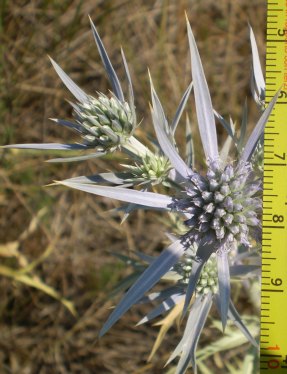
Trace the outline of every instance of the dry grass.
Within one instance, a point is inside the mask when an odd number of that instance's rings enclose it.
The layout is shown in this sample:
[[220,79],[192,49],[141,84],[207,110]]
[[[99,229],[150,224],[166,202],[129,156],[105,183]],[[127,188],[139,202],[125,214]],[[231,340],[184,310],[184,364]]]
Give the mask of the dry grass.
[[[152,328],[133,328],[142,312],[135,308],[98,343],[96,336],[112,305],[107,296],[108,291],[126,271],[107,251],[125,252],[136,249],[151,253],[160,249],[163,236],[157,234],[162,230],[153,214],[135,213],[129,222],[121,226],[119,217],[104,213],[118,206],[116,202],[58,188],[42,188],[54,179],[59,179],[113,168],[113,160],[101,160],[70,165],[54,165],[42,163],[48,156],[35,152],[1,151],[0,224],[0,244],[9,251],[8,243],[17,243],[18,255],[2,258],[1,263],[17,268],[24,266],[19,259],[29,264],[39,258],[48,246],[51,250],[48,256],[35,267],[33,274],[74,303],[78,313],[76,318],[59,302],[41,292],[5,277],[0,278],[2,292],[0,312],[0,372],[16,374],[81,373],[119,374],[164,373],[162,367],[177,338],[174,330],[152,364],[145,363],[157,331]],[[247,21],[252,22],[260,49],[264,50],[265,16],[265,4],[264,0],[242,1],[223,0],[216,2],[209,0],[194,1],[140,0],[134,1],[114,0],[16,1],[1,2],[1,35],[0,134],[1,144],[25,142],[59,141],[71,135],[49,122],[49,117],[68,118],[71,111],[64,99],[71,98],[58,79],[46,56],[50,55],[89,93],[96,91],[108,92],[109,87],[89,28],[88,13],[96,24],[119,75],[123,75],[119,51],[120,44],[124,47],[134,81],[139,118],[143,118],[141,136],[152,131],[148,112],[149,90],[147,76],[147,66],[151,70],[154,82],[168,114],[172,115],[183,91],[190,81],[189,64],[184,16],[186,10],[197,38],[212,94],[214,107],[221,113],[239,119],[245,96],[249,95],[250,55]],[[31,231],[26,231],[30,223],[44,207],[46,212]],[[257,117],[255,111],[250,112],[251,122]],[[211,364],[221,370],[217,360]]]

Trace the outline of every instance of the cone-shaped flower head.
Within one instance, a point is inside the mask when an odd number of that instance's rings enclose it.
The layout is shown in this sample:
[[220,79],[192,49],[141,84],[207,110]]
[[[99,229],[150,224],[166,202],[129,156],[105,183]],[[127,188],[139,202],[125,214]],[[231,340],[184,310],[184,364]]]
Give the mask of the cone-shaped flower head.
[[[206,293],[210,292],[214,294],[218,292],[218,276],[217,269],[216,254],[212,254],[206,263],[203,267],[195,288],[195,295],[208,294]],[[191,246],[185,253],[181,260],[175,265],[173,270],[181,277],[179,283],[188,284],[192,273],[192,269],[194,262],[196,254],[196,246]]]
[[124,165],[134,176],[136,180],[146,181],[155,184],[164,183],[168,177],[169,173],[172,168],[170,161],[164,156],[150,153],[143,156],[141,162],[138,162],[134,165]]
[[134,130],[134,124],[133,115],[128,103],[126,102],[122,102],[114,96],[110,98],[100,92],[98,98],[96,98],[89,96],[87,101],[77,104],[74,108],[74,116],[82,136],[87,145],[98,147],[103,150],[111,150],[123,143],[131,136]]
[[231,243],[235,241],[246,246],[250,246],[248,237],[250,228],[260,225],[257,215],[261,207],[261,199],[255,196],[260,188],[260,181],[252,181],[252,170],[249,163],[241,162],[235,167],[230,164],[224,167],[219,166],[217,162],[210,162],[205,178],[197,173],[190,177],[190,182],[186,185],[186,189],[175,202],[175,209],[185,213],[190,214],[190,218],[185,222],[190,229],[185,236],[190,241],[199,243],[203,241],[215,244],[215,250],[220,247],[223,243]]

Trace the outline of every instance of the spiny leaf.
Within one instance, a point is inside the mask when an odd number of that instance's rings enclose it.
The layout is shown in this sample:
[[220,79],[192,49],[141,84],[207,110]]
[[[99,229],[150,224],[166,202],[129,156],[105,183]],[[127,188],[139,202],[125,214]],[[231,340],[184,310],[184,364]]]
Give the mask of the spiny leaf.
[[[207,293],[209,294],[205,295],[202,301],[199,317],[196,322],[193,334],[194,334],[194,339],[191,346],[190,351],[190,358],[194,372],[194,374],[198,373],[197,372],[197,368],[196,363],[195,354],[200,336],[211,307],[212,303],[212,293]],[[184,374],[184,372],[181,373]]]
[[178,172],[181,175],[185,178],[187,178],[193,174],[193,172],[185,163],[181,158],[173,145],[170,140],[166,131],[167,123],[162,107],[153,85],[152,81],[150,76],[151,93],[152,97],[153,108],[151,109],[153,121],[154,126],[158,141],[162,150],[169,159],[171,163]]
[[186,115],[186,164],[192,168],[194,164],[194,159],[193,144],[191,128],[190,121],[188,115]]
[[51,163],[71,162],[75,162],[87,160],[95,158],[98,158],[103,156],[107,154],[104,152],[98,152],[96,153],[91,153],[86,155],[70,157],[61,158],[57,158],[48,160],[46,160],[46,162]]
[[215,110],[213,110],[214,114],[216,118],[224,128],[227,132],[229,136],[233,139],[236,144],[237,142],[237,140],[235,136],[234,130],[228,122]]
[[77,124],[70,121],[64,120],[62,119],[50,118],[50,120],[58,124],[59,125],[70,128],[74,130],[79,133],[82,133],[82,131],[81,127]]
[[87,146],[79,144],[70,144],[50,143],[34,143],[30,144],[17,144],[7,145],[0,148],[10,148],[25,149],[46,150],[86,150],[91,148]]
[[[233,144],[237,145],[237,138],[236,140],[234,136],[233,139],[229,134],[227,138],[228,139],[226,139],[220,152],[220,159],[224,162],[222,163],[226,163],[227,160],[230,153],[230,149],[232,145]],[[230,128],[232,129],[233,135],[235,132],[235,122],[234,124],[231,118],[230,119]]]
[[191,90],[193,86],[193,82],[192,81],[184,93],[176,112],[175,116],[170,126],[171,130],[171,133],[174,134],[175,132],[180,119],[183,111],[186,105],[186,103],[189,97]]
[[250,160],[250,159],[257,144],[260,138],[264,131],[264,129],[269,117],[276,102],[280,93],[280,89],[274,97],[267,107],[264,111],[252,132],[246,144],[243,152],[241,156],[241,160],[246,161]]
[[247,126],[247,99],[245,99],[244,105],[242,118],[240,130],[240,135],[238,145],[239,152],[240,152],[243,146],[244,139],[246,134]]
[[197,298],[192,306],[186,326],[183,336],[181,340],[169,359],[166,365],[173,360],[176,356],[180,355],[181,356],[176,369],[176,374],[184,374],[186,371],[190,363],[192,363],[194,373],[197,373],[197,368],[195,360],[195,353],[199,338],[207,317],[212,304],[212,293],[207,293],[209,294]]
[[259,55],[255,37],[251,26],[249,24],[250,39],[252,51],[252,68],[254,76],[254,80],[257,91],[259,95],[260,100],[264,100],[265,98],[265,83],[261,67]]
[[258,347],[258,343],[256,341],[250,333],[248,329],[243,322],[240,317],[234,305],[230,299],[229,307],[228,316],[234,323],[242,332],[245,336],[256,348]]
[[87,94],[72,81],[72,80],[52,58],[50,58],[50,60],[54,68],[62,81],[68,89],[74,96],[78,101],[83,103],[89,101],[89,98]]
[[131,287],[117,306],[110,316],[100,332],[100,336],[104,335],[119,319],[131,306],[138,302],[145,292],[148,292],[161,278],[178,260],[182,255],[184,251],[184,247],[181,245],[180,241],[173,243],[162,252],[154,261],[144,272],[138,279],[135,284]]
[[230,294],[230,276],[229,271],[228,254],[226,250],[221,251],[219,250],[217,257],[218,280],[219,289],[220,303],[220,313],[222,322],[223,330],[225,329],[227,321],[227,317],[229,308]]
[[102,186],[71,182],[70,183],[68,179],[63,181],[57,181],[57,183],[72,188],[79,190],[97,195],[114,199],[122,201],[141,205],[151,207],[158,209],[170,210],[173,199],[169,196],[156,193],[149,192],[145,192],[118,187]]
[[218,154],[217,137],[216,128],[212,105],[209,91],[203,69],[200,57],[190,25],[187,18],[188,37],[191,57],[192,77],[193,77],[194,91],[199,130],[205,154],[207,160],[217,160],[219,155]]
[[159,316],[165,313],[179,303],[181,303],[184,298],[184,295],[180,294],[174,294],[165,300],[161,303],[144,317],[136,324],[139,325],[146,323]]
[[132,111],[134,122],[136,122],[136,116],[134,99],[134,95],[132,82],[128,66],[123,49],[121,47],[121,52],[122,58],[124,65],[126,76],[128,81],[129,95],[129,102],[131,111]]
[[124,97],[121,86],[119,80],[111,63],[100,37],[94,24],[90,17],[89,17],[91,25],[92,30],[97,47],[104,66],[113,89],[113,91],[117,98],[122,102],[125,102]]
[[75,183],[91,184],[100,183],[109,183],[118,185],[122,185],[128,181],[132,178],[132,174],[131,173],[119,172],[114,173],[112,172],[104,172],[106,173],[101,173],[88,176],[81,176],[67,179],[64,181]]

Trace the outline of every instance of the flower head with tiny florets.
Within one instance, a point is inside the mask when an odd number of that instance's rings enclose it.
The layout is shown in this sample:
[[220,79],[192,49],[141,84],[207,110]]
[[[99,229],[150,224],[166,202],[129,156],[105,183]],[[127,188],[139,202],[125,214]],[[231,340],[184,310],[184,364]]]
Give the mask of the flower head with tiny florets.
[[197,173],[191,176],[181,197],[177,198],[174,204],[174,208],[179,211],[186,213],[191,216],[184,222],[189,228],[189,232],[185,235],[190,241],[199,243],[203,240],[212,242],[219,247],[223,241],[230,243],[235,241],[246,246],[250,246],[248,235],[250,229],[258,226],[260,222],[257,216],[261,208],[261,199],[255,195],[260,191],[261,182],[252,180],[252,169],[250,163],[240,162],[235,168],[230,164],[224,167],[219,166],[217,162],[210,162],[205,178]]
[[[215,295],[218,291],[218,280],[217,269],[216,254],[212,254],[204,266],[202,270],[199,278],[196,285],[195,291],[195,295],[198,296],[210,292]],[[189,248],[179,262],[175,265],[173,270],[178,274],[180,278],[179,283],[184,283],[182,284],[188,285],[192,271],[192,268],[195,260],[196,252],[196,246],[194,245]]]
[[127,140],[132,134],[134,130],[134,124],[133,115],[128,103],[123,101],[123,103],[114,96],[110,98],[100,92],[98,98],[95,98],[91,96],[88,97],[88,101],[74,105],[74,109],[73,113],[77,123],[80,127],[81,135],[87,145],[97,147],[102,150],[112,150]]
[[151,183],[153,185],[162,183],[165,184],[168,177],[169,173],[172,168],[169,160],[164,156],[151,153],[143,156],[140,162],[136,162],[135,165],[123,165],[133,174],[134,178],[138,181]]

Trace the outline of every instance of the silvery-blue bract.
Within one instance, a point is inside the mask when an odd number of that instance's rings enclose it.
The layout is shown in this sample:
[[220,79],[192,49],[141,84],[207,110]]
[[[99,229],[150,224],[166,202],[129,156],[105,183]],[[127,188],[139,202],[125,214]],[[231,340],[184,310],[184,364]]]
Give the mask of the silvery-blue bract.
[[[150,150],[135,137],[137,124],[133,88],[127,63],[122,50],[122,57],[129,89],[128,98],[124,96],[120,82],[95,27],[91,22],[94,37],[103,63],[112,87],[112,95],[98,93],[96,97],[88,95],[73,82],[52,59],[52,63],[60,78],[78,101],[73,106],[74,121],[56,119],[56,123],[70,128],[81,136],[82,141],[77,144],[32,144],[7,146],[21,148],[75,150],[92,150],[92,152],[78,157],[51,160],[56,161],[75,161],[102,156],[117,149],[128,155],[130,162],[122,165],[123,171],[114,173],[110,172],[68,179],[58,183],[75,189],[125,202],[125,218],[135,209],[141,208],[168,211],[179,215],[184,220],[186,231],[182,234],[170,236],[171,244],[156,258],[143,257],[148,263],[111,314],[101,331],[100,336],[107,332],[133,304],[148,301],[158,301],[158,306],[143,318],[141,324],[170,311],[176,304],[183,303],[182,316],[188,315],[186,325],[182,338],[168,361],[180,356],[176,373],[184,373],[191,363],[196,373],[195,351],[203,327],[213,301],[218,308],[224,329],[228,319],[233,321],[254,346],[258,345],[240,318],[230,298],[230,276],[240,277],[258,271],[259,266],[247,263],[253,244],[260,241],[260,218],[262,206],[261,186],[262,182],[262,168],[257,168],[262,152],[261,142],[264,127],[276,101],[277,95],[264,110],[264,98],[265,86],[254,35],[250,27],[253,72],[252,85],[253,96],[263,113],[246,142],[247,110],[245,104],[240,132],[236,134],[234,122],[229,123],[214,110],[199,54],[190,26],[187,21],[188,38],[191,57],[192,82],[183,94],[172,121],[168,121],[150,76],[152,106],[151,113],[156,136],[155,149]],[[186,159],[181,158],[176,145],[174,135],[192,89],[194,94],[198,126],[205,157],[206,171],[201,174],[194,169],[194,156],[189,121],[186,127]],[[172,286],[160,292],[146,295],[158,281],[171,274],[174,280]],[[223,125],[229,135],[222,149],[218,149],[215,118]],[[151,187],[161,184],[166,187],[167,194],[151,192]],[[237,159],[231,160],[227,153],[233,143],[237,152]]]

